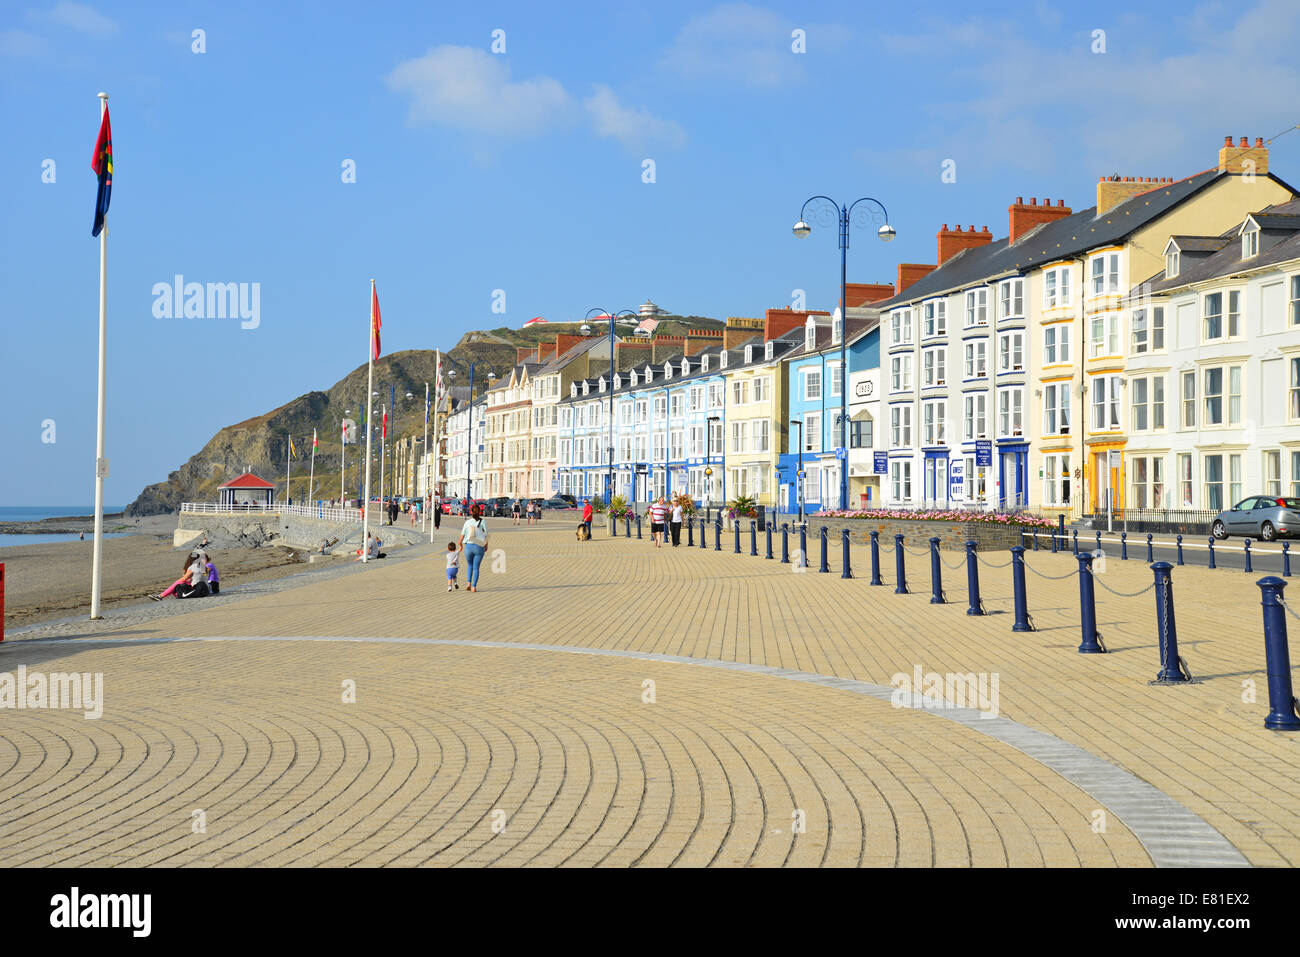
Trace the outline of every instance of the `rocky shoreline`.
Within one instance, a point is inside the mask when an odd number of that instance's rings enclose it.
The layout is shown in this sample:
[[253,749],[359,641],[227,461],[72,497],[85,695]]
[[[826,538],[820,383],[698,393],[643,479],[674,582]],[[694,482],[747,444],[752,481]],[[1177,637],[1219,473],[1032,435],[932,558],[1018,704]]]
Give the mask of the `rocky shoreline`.
[[[0,522],[0,534],[74,534],[82,532],[91,533],[94,529],[94,515],[86,516],[61,516],[48,518],[32,522]],[[106,513],[103,517],[104,530],[113,532],[134,530],[137,523],[125,517],[125,512]]]

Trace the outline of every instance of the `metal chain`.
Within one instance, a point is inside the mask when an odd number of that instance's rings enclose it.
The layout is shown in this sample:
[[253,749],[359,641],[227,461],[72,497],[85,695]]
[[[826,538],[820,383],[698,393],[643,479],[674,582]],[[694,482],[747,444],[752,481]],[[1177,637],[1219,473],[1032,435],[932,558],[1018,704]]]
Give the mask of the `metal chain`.
[[1279,594],[1277,597],[1277,601],[1291,616],[1300,620],[1300,616],[1290,608],[1283,597]]
[[956,563],[950,565],[940,557],[941,563],[946,567],[953,570],[959,569],[965,565],[966,561],[964,556],[959,558]]
[[1056,576],[1047,575],[1037,570],[1027,562],[1024,562],[1024,567],[1035,574],[1044,579],[1051,580],[1062,580],[1070,577],[1077,573],[1074,569],[1064,575]]
[[1089,567],[1088,570],[1093,576],[1096,583],[1101,585],[1106,590],[1117,596],[1129,598],[1141,596],[1155,587],[1155,582],[1153,581],[1144,588],[1137,592],[1131,593],[1121,592],[1108,586],[1098,576],[1098,574]]
[[1162,617],[1160,631],[1160,659],[1162,663],[1162,668],[1166,666],[1167,660],[1168,612],[1171,596],[1171,579],[1166,579],[1166,586],[1164,600],[1162,610]]
[[1010,559],[1006,562],[998,564],[990,562],[977,553],[977,560],[988,567],[998,569],[1008,567],[1011,563]]

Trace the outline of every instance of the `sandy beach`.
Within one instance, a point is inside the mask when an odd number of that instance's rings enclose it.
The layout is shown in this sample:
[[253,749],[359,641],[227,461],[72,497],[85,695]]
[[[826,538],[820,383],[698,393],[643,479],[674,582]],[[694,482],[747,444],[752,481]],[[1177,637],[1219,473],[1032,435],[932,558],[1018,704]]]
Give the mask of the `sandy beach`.
[[[89,613],[93,542],[89,532],[85,541],[29,544],[0,549],[0,561],[5,564],[4,622],[6,629],[41,621]],[[172,533],[178,524],[175,514],[140,518],[106,517],[105,530],[132,533],[104,541],[102,604],[105,608],[148,601],[148,594],[159,592],[178,578],[189,547],[172,548]],[[226,588],[243,582],[282,577],[305,568],[304,551],[275,546],[260,548],[213,549],[211,553]],[[81,531],[76,519],[58,520],[58,532]]]

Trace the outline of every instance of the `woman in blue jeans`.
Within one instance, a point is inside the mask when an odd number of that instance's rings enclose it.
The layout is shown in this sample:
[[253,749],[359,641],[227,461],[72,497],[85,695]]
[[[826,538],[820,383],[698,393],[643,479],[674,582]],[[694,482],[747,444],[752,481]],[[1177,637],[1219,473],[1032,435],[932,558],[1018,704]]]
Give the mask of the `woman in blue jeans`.
[[488,533],[482,517],[483,513],[482,506],[476,503],[471,510],[471,517],[464,523],[459,542],[467,560],[467,591],[476,592],[481,563],[486,551]]

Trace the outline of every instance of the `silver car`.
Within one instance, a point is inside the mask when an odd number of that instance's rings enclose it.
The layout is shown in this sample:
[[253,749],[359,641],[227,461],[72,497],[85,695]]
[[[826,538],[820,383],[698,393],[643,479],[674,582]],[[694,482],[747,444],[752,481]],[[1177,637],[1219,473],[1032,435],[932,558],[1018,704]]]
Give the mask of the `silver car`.
[[1218,514],[1212,523],[1211,530],[1216,539],[1223,539],[1233,535],[1257,537],[1265,541],[1272,541],[1277,538],[1300,535],[1300,498],[1288,498],[1272,496],[1253,496],[1243,500],[1233,507]]

